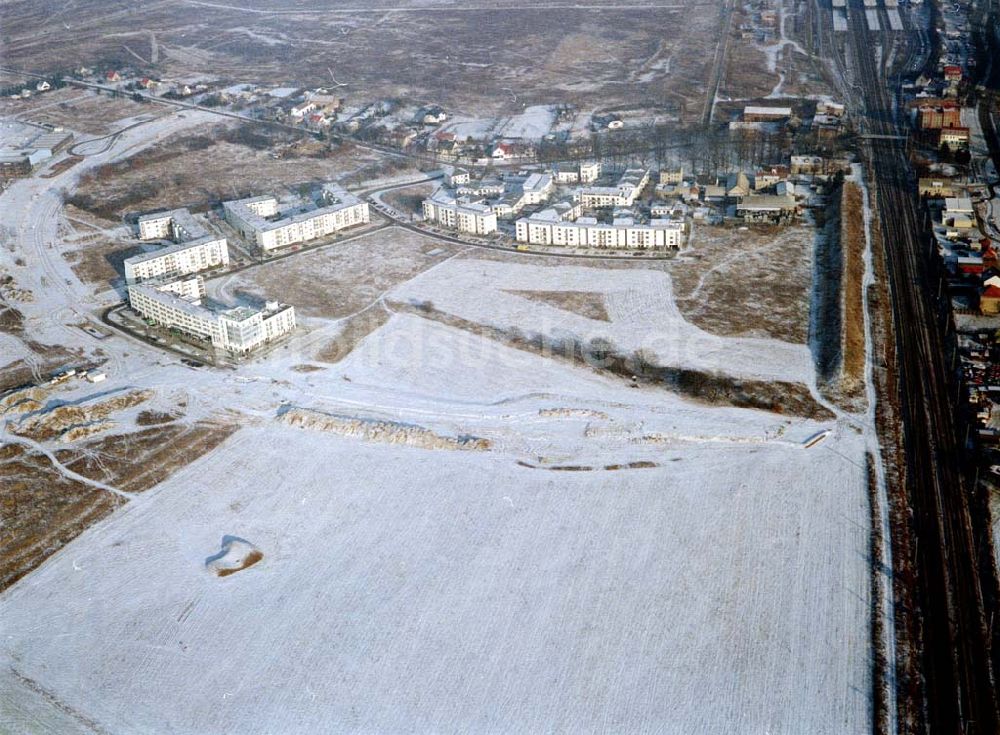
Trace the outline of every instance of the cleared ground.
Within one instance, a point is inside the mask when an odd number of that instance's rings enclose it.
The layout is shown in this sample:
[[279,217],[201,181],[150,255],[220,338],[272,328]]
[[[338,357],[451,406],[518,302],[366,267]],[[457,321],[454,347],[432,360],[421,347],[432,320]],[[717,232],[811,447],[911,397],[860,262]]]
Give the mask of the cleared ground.
[[[125,212],[156,206],[200,206],[236,190],[376,174],[382,162],[363,154],[300,149],[274,160],[248,138],[218,140],[211,118],[200,114],[151,122],[50,180],[18,182],[2,195],[12,234],[0,257],[20,295],[3,317],[0,348],[18,375],[43,372],[42,342],[101,363],[109,378],[96,386],[76,380],[3,417],[5,450],[0,470],[25,483],[1,529],[19,529],[8,548],[33,550],[6,565],[13,577],[36,568],[0,595],[0,731],[214,733],[461,731],[870,732],[869,526],[862,436],[848,420],[707,404],[643,381],[481,337],[480,329],[516,330],[558,339],[604,337],[629,353],[649,348],[664,363],[765,382],[792,381],[808,399],[814,373],[808,347],[776,339],[798,312],[759,308],[768,335],[720,336],[689,322],[675,299],[684,267],[702,277],[734,247],[658,265],[584,263],[467,251],[392,227],[211,282],[213,296],[228,299],[279,298],[296,305],[303,327],[265,357],[226,370],[198,369],[136,341],[83,332],[112,296],[96,296]],[[656,90],[670,70],[679,89],[696,89],[707,54],[672,55],[664,18],[690,17],[691,38],[713,25],[715,8],[471,10],[425,6],[418,14],[305,6],[277,15],[261,4],[236,9],[168,0],[145,8],[95,7],[87,1],[62,8],[8,2],[3,18],[49,26],[52,63],[69,58],[67,22],[80,53],[128,46],[128,55],[158,53],[164,69],[218,69],[239,79],[261,76],[377,80],[349,94],[382,94],[385,77],[455,88],[456,98],[522,108],[493,89],[511,82],[579,85],[580,100]],[[705,314],[753,306],[769,285],[802,277],[762,266],[746,253],[754,285]],[[80,173],[90,208],[65,208],[53,192],[73,188]],[[641,56],[649,77],[637,87],[621,84],[623,65]],[[16,24],[11,53],[30,58],[40,47]],[[467,12],[480,13],[502,43],[486,44]],[[830,437],[811,450],[803,442],[829,428]],[[456,328],[430,316],[439,312],[472,327]],[[141,186],[162,170],[153,193]]]
[[[674,301],[671,279],[665,273],[642,269],[614,269],[563,264],[559,267],[455,259],[404,284],[390,294],[394,300],[416,304],[428,302],[437,309],[474,322],[555,338],[566,334],[583,341],[606,339],[626,354],[646,349],[656,356],[660,364],[754,378],[804,381],[813,373],[808,347],[753,337],[725,339],[697,328],[684,319]],[[610,321],[588,318],[548,304],[516,295],[511,291],[535,291],[546,293],[556,290],[602,292]]]
[[[48,124],[84,134],[88,137],[108,134],[120,129],[120,120],[142,115],[158,116],[165,114],[164,108],[137,103],[123,97],[113,99],[107,95],[71,87],[65,87],[36,95],[26,100],[0,99],[0,116],[8,116],[38,124]],[[6,11],[0,11],[1,17]]]
[[222,302],[252,301],[270,298],[277,292],[287,302],[295,305],[297,314],[310,334],[306,339],[312,356],[324,362],[337,362],[350,352],[360,339],[384,324],[389,315],[380,302],[383,296],[394,287],[433,267],[458,252],[458,247],[397,227],[390,227],[293,258],[256,267],[214,281],[209,284],[209,295]]
[[803,225],[779,228],[757,227],[750,230],[704,226],[697,226],[693,247],[670,264],[670,272],[675,284],[678,306],[684,317],[703,329],[720,335],[768,337],[805,345],[808,335],[809,302],[812,278],[813,250],[818,232],[812,225]]
[[[524,103],[566,100],[588,109],[666,97],[696,118],[701,112],[717,30],[719,3],[645,3],[621,8],[602,3],[576,7],[565,3],[429,5],[415,2],[371,4],[300,3],[294,8],[261,2],[239,7],[223,3],[170,0],[145,5],[141,11],[84,0],[68,6],[51,1],[15,0],[4,5],[6,59],[11,65],[69,67],[100,58],[172,78],[217,77],[227,81],[256,81],[317,86],[339,83],[338,92],[357,102],[389,97],[434,101],[468,114],[521,112]],[[644,68],[660,62],[659,70],[630,80],[628,70]],[[44,41],[36,30],[44,22],[47,30]],[[489,29],[490,43],[483,43],[483,29]],[[669,75],[662,65],[669,58]]]
[[[351,381],[315,372],[313,402],[361,406],[370,418],[395,415],[409,426],[429,419],[439,434],[456,425],[492,440],[494,452],[431,451],[339,437],[326,431],[273,425],[246,430],[88,534],[0,602],[4,647],[12,662],[3,672],[7,689],[38,681],[60,705],[32,709],[39,722],[73,711],[115,732],[167,726],[185,732],[488,730],[517,732],[673,729],[687,731],[854,732],[868,730],[868,542],[864,471],[845,457],[859,456],[860,440],[849,431],[830,439],[836,451],[804,450],[799,443],[816,424],[791,425],[753,412],[696,408],[497,346],[475,361],[461,333],[435,326],[425,340],[413,322],[401,321],[383,339],[373,335],[343,368]],[[227,535],[244,539],[264,555],[253,567],[221,579],[207,565]],[[419,342],[441,338],[462,356],[450,366],[383,349],[406,334]],[[629,466],[637,469],[552,472],[546,466]],[[515,387],[512,369],[528,379]],[[354,403],[369,392],[381,400]]]
[[269,193],[284,195],[299,191],[301,187],[341,178],[352,170],[373,163],[386,164],[373,155],[350,146],[332,148],[315,140],[290,133],[271,134],[259,128],[211,125],[198,134],[181,133],[125,159],[97,168],[86,174],[67,202],[101,219],[119,222],[123,216],[152,209],[186,207],[202,212],[212,203],[252,194]]

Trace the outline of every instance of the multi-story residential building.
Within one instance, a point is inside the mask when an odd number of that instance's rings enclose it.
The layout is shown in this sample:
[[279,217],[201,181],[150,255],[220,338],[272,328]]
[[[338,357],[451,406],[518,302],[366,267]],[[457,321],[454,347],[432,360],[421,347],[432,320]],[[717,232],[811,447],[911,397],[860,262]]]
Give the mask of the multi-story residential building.
[[666,185],[676,185],[681,184],[684,180],[684,172],[682,168],[671,170],[661,170],[659,174],[659,183]]
[[554,186],[553,178],[550,174],[536,173],[532,173],[522,184],[521,206],[538,204],[548,198]]
[[473,234],[485,235],[497,231],[497,214],[486,204],[456,197],[442,187],[435,191],[431,197],[423,201],[423,214],[425,221],[436,222],[446,227]]
[[507,187],[503,181],[487,180],[480,180],[476,181],[468,181],[455,187],[455,194],[460,197],[487,197],[502,196],[505,192]]
[[132,256],[124,261],[125,276],[128,283],[135,283],[152,279],[170,279],[228,265],[229,257],[226,239],[214,236],[194,218],[187,209],[178,210],[141,216],[138,221],[140,240],[173,240],[173,244],[155,251]]
[[581,163],[579,169],[580,183],[593,183],[600,177],[601,169],[601,163],[598,161],[587,161]]
[[950,148],[968,148],[970,140],[970,129],[967,127],[955,127],[953,128],[941,128],[938,132],[938,145],[942,146],[946,145]]
[[615,187],[586,187],[579,190],[574,196],[586,207],[598,208],[617,207],[631,207],[649,182],[650,172],[644,169],[627,169]]
[[323,188],[318,206],[286,216],[279,214],[277,198],[268,195],[227,202],[223,206],[226,220],[245,237],[253,240],[262,251],[268,251],[325,236],[349,227],[370,222],[370,216],[368,204],[336,184],[327,184]]
[[444,179],[449,186],[456,187],[470,183],[471,177],[467,170],[460,168],[456,168],[448,166],[444,168]]
[[294,307],[269,301],[262,309],[242,306],[216,312],[200,304],[204,289],[200,276],[186,281],[155,285],[151,283],[133,284],[128,287],[129,303],[134,310],[149,321],[162,326],[176,329],[211,343],[213,347],[235,355],[244,355],[294,330],[296,323]]
[[938,105],[929,104],[920,106],[917,111],[919,129],[925,130],[958,127],[962,126],[961,117],[961,108],[954,102],[945,102]]
[[618,217],[609,224],[599,223],[595,217],[578,217],[574,221],[553,207],[529,217],[520,219],[516,222],[516,238],[518,242],[543,245],[566,246],[583,246],[600,248],[643,249],[657,248],[678,249],[684,245],[686,228],[684,222],[664,219],[653,219],[647,224],[639,224],[629,217]]
[[553,170],[553,174],[557,183],[561,184],[584,183],[591,183],[597,180],[600,176],[601,166],[600,162],[588,161],[579,164],[571,163],[558,164]]

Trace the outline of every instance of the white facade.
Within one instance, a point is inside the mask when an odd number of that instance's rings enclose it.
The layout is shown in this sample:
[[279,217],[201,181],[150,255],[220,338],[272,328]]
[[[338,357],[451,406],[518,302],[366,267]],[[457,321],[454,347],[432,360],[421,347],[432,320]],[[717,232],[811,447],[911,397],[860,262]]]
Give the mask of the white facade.
[[324,206],[285,218],[269,219],[278,216],[277,199],[269,195],[228,202],[223,204],[226,220],[245,237],[254,241],[261,250],[268,251],[325,236],[346,228],[370,222],[369,205],[337,185],[329,184],[323,187],[322,199]]
[[463,184],[457,186],[455,190],[456,195],[460,196],[479,197],[502,196],[506,190],[506,186],[504,182],[496,181],[480,181],[472,182],[468,181]]
[[610,224],[599,223],[593,217],[582,217],[575,221],[562,220],[554,210],[547,210],[531,217],[518,220],[516,224],[516,238],[518,242],[542,245],[567,246],[583,246],[601,248],[630,249],[678,249],[683,246],[685,238],[685,226],[683,222],[673,220],[653,219],[647,224],[636,224],[630,220],[620,220]]
[[659,176],[659,183],[669,185],[678,185],[682,183],[684,179],[684,174],[683,167],[675,170],[661,170]]
[[178,294],[176,283],[163,286],[137,284],[128,286],[129,305],[143,317],[159,325],[179,330],[210,342],[214,347],[236,354],[246,354],[295,329],[296,323],[294,307],[270,302],[262,309],[238,307],[221,312],[213,311],[201,305],[200,298],[191,298],[197,292],[205,293],[202,284],[184,289],[185,295]]
[[438,223],[446,227],[473,234],[485,235],[497,231],[497,215],[489,206],[474,202],[464,202],[454,197],[444,189],[438,189],[432,196],[424,201],[422,207],[425,221]]
[[548,174],[533,173],[525,181],[522,186],[523,194],[521,201],[522,206],[538,204],[548,198],[554,186],[553,177]]
[[575,197],[583,206],[596,208],[617,207],[631,207],[649,182],[650,171],[642,169],[627,169],[615,187],[586,187],[581,189],[576,193]]
[[601,163],[596,161],[588,161],[580,163],[579,175],[581,183],[591,183],[595,181],[599,178],[601,171]]
[[564,164],[557,166],[554,170],[553,174],[557,183],[563,184],[582,183],[592,183],[599,178],[601,170],[601,163],[593,161],[582,162],[578,165]]
[[152,279],[170,279],[214,268],[227,266],[229,262],[227,239],[213,236],[184,208],[174,211],[141,217],[138,221],[140,240],[173,239],[173,244],[159,250],[130,257],[124,261],[125,274],[127,283],[135,283]]
[[456,187],[470,182],[471,178],[469,173],[466,169],[446,167],[444,177],[445,181],[449,186]]

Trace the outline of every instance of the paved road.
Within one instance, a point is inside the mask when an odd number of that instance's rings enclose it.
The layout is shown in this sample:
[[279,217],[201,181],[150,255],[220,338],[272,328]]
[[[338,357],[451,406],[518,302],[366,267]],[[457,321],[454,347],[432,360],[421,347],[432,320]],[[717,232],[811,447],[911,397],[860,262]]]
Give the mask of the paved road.
[[[955,374],[947,368],[948,351],[945,337],[946,313],[933,301],[938,279],[932,253],[923,245],[924,222],[919,212],[904,143],[893,140],[868,140],[866,151],[877,189],[877,202],[887,255],[897,343],[899,397],[904,424],[906,485],[917,546],[916,579],[917,612],[923,636],[922,666],[927,732],[996,734],[999,725],[984,588],[967,495],[969,489],[960,459],[962,451],[953,398],[958,387]],[[851,0],[850,47],[863,88],[865,133],[896,136],[902,129],[894,117],[889,83],[875,57],[872,40],[889,38],[868,33],[861,0]]]

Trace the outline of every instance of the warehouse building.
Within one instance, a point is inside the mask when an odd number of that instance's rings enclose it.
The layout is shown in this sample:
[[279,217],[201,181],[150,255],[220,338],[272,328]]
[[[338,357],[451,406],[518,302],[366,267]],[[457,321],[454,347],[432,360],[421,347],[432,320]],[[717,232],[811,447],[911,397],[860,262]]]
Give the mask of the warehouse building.
[[759,195],[741,197],[736,207],[736,217],[747,222],[762,222],[778,224],[783,224],[793,219],[797,212],[797,204],[794,196]]

